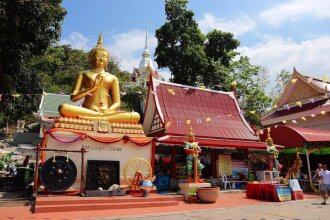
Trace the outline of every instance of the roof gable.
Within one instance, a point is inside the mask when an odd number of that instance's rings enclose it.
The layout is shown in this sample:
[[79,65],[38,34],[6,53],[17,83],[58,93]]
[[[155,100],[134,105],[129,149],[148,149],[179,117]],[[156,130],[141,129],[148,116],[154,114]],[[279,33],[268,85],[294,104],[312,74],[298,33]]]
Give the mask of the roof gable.
[[[236,140],[258,140],[258,139],[243,117],[238,105],[236,98],[232,92],[223,92],[203,89],[171,83],[161,81],[153,79],[149,88],[146,113],[145,116],[145,121],[150,113],[156,111],[150,108],[149,103],[157,109],[162,120],[167,126],[165,133],[167,135],[171,135],[186,136],[189,126],[192,126],[196,137],[229,139]],[[143,125],[148,127],[147,123]],[[153,94],[152,98],[149,94]]]
[[[330,92],[330,87],[328,83],[326,83],[319,79],[307,76],[305,76],[300,73],[294,68],[291,78],[290,82],[289,83],[285,89],[279,101],[278,102],[278,106],[283,105],[298,102],[296,101],[301,101],[324,95],[326,93]],[[292,84],[292,80],[296,80],[296,82]]]

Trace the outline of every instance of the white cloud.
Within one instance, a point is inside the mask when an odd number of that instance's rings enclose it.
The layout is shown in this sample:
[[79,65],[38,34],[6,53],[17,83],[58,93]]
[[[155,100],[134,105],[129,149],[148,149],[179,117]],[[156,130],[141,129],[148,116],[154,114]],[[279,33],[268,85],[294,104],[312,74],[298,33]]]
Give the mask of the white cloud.
[[203,33],[207,33],[212,30],[215,29],[233,33],[235,36],[244,34],[244,33],[252,31],[256,28],[257,25],[255,21],[250,17],[246,15],[243,15],[239,16],[232,20],[227,20],[219,18],[216,17],[210,14],[204,14],[203,18],[201,20],[197,20],[200,28]]
[[[134,29],[126,33],[121,33],[113,36],[113,43],[104,46],[109,49],[110,55],[113,54],[119,59],[121,69],[131,72],[134,67],[138,67],[142,54],[144,50],[145,42],[145,31],[139,30]],[[148,47],[151,54],[151,58],[153,58],[153,52],[157,44],[157,39],[152,35],[148,33]]]
[[279,4],[274,7],[264,11],[260,13],[262,20],[272,25],[277,26],[287,21],[294,21],[300,19],[304,16],[308,15],[317,18],[321,18],[321,19],[330,17],[330,0],[303,0],[305,1],[297,0],[292,0],[287,2]]
[[73,49],[80,49],[85,50],[90,49],[90,46],[88,45],[89,41],[84,35],[78,32],[72,32],[69,36],[69,38],[68,39],[64,39],[59,42],[59,44],[63,45],[66,44],[70,44]]
[[326,75],[330,76],[330,65],[329,61],[330,57],[330,36],[324,36],[300,42],[295,42],[291,40],[276,36],[266,36],[263,42],[251,47],[240,47],[239,51],[241,55],[245,55],[251,58],[251,64],[260,65],[267,68],[272,77],[283,69],[287,70],[291,72],[294,67],[303,74],[319,77]]

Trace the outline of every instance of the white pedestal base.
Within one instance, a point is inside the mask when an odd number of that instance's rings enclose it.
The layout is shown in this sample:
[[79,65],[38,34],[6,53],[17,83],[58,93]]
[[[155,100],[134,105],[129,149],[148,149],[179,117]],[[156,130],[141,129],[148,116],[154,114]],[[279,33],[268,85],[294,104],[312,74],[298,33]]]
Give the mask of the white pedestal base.
[[211,187],[211,184],[209,183],[179,183],[178,185],[181,190],[180,189],[179,194],[183,194],[184,195],[189,193],[190,189],[191,188],[195,187],[199,188],[206,187]]

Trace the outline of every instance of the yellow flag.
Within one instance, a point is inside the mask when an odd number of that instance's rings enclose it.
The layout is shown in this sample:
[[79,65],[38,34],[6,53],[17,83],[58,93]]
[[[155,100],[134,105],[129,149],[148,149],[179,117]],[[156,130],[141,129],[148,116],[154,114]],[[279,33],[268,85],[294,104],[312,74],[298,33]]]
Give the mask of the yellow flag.
[[167,90],[170,94],[175,95],[175,91],[172,89],[167,89]]
[[248,112],[251,114],[255,114],[257,112],[254,110]]
[[236,80],[235,82],[234,80],[231,84],[232,86],[236,86],[237,84]]
[[323,115],[325,115],[326,112],[324,111],[319,112]]
[[204,86],[199,87],[203,90],[205,90],[207,88]]
[[191,122],[191,120],[187,120],[186,123],[189,125]]
[[296,83],[298,79],[292,79],[291,81],[292,83]]
[[11,95],[15,98],[20,97],[20,94],[16,93],[15,93]]
[[206,118],[206,122],[208,122],[212,119],[209,117],[208,117]]
[[172,122],[166,122],[165,127],[166,128],[170,127],[171,123]]
[[49,94],[45,92],[44,91],[42,95],[45,96],[47,96]]
[[282,123],[285,124],[286,124],[286,120],[282,120]]
[[276,104],[271,108],[276,109],[277,107],[277,105]]
[[323,76],[323,82],[328,82],[328,76]]
[[297,101],[296,104],[300,107],[302,107],[302,105],[301,101]]
[[301,117],[302,120],[306,121],[307,119],[305,117]]

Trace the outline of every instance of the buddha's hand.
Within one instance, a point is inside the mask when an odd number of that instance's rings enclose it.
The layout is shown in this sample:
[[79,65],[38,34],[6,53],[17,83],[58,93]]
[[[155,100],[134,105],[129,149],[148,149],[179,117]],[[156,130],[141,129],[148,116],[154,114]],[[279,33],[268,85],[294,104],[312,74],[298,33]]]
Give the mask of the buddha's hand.
[[98,74],[95,78],[94,84],[94,88],[97,88],[101,81],[103,77],[103,76],[100,75],[102,74]]

